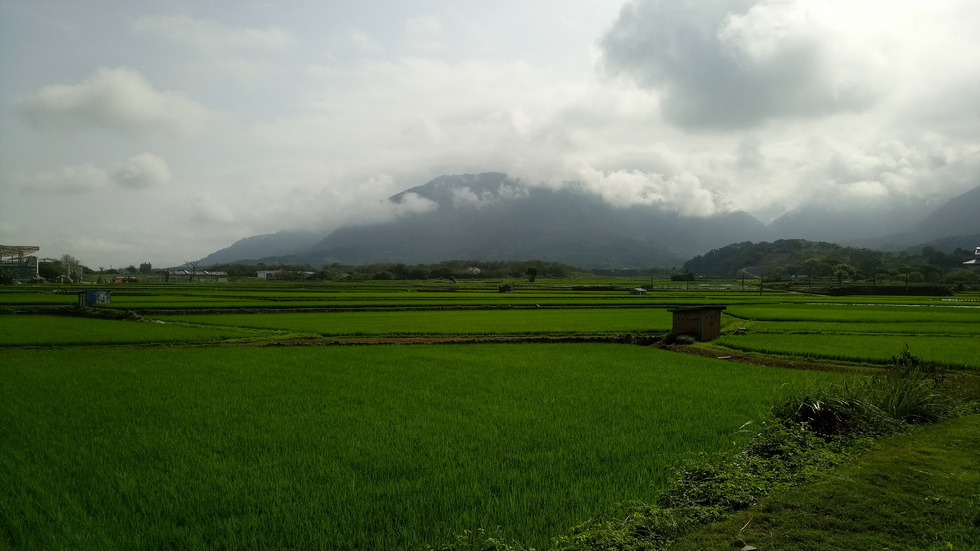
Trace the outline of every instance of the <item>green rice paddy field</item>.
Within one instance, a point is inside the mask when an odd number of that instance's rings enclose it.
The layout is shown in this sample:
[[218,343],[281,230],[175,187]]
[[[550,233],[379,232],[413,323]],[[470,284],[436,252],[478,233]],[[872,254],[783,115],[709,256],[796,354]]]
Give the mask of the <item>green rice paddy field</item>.
[[[53,293],[42,287],[0,291],[0,547],[31,549],[248,548],[397,549],[448,542],[463,530],[499,528],[504,536],[545,550],[551,538],[625,500],[651,500],[678,460],[695,453],[728,451],[787,389],[840,382],[842,373],[767,368],[619,344],[480,344],[344,346],[260,346],[293,337],[396,336],[662,335],[671,329],[667,306],[697,303],[727,304],[722,338],[709,344],[720,356],[734,350],[877,365],[885,364],[906,345],[925,360],[968,371],[980,371],[980,303],[927,297],[813,297],[796,294],[672,288],[632,297],[624,289],[575,291],[561,284],[501,295],[483,288],[451,293],[408,292],[397,286],[323,286],[315,289],[243,287],[185,285],[114,291],[113,308],[133,310],[140,321],[65,316],[72,293]],[[252,307],[254,302],[277,303],[274,314]]]
[[551,537],[625,499],[651,499],[676,461],[687,454],[728,450],[746,421],[758,418],[785,384],[839,380],[839,375],[743,366],[638,347],[614,345],[514,345],[142,349],[127,347],[0,351],[0,460],[1,532],[14,547],[96,549],[289,547],[343,549],[398,549],[425,542],[443,542],[465,529],[501,527],[505,535],[543,548]]

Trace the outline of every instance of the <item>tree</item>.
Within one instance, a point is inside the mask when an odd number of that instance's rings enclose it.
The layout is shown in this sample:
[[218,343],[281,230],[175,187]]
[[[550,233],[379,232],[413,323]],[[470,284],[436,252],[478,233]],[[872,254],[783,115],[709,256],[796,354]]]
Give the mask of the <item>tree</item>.
[[139,267],[139,272],[142,274],[149,274],[152,272],[152,268],[151,263],[141,263]]
[[77,272],[80,264],[76,258],[69,254],[64,254],[60,259],[62,265],[63,275],[74,280],[71,276]]
[[200,260],[196,261],[185,261],[184,265],[187,270],[189,274],[188,282],[193,282],[196,274],[197,276],[198,267],[200,264]]
[[686,270],[682,272],[675,272],[670,275],[670,281],[684,281],[688,282],[696,280],[696,274],[690,271]]
[[980,282],[980,275],[970,270],[962,269],[957,269],[948,273],[945,278],[945,282],[951,284],[974,284]]
[[845,278],[849,279],[853,278],[856,273],[856,269],[851,265],[844,263],[839,263],[833,267],[833,275],[838,281],[839,287],[842,287],[842,283]]
[[535,282],[536,278],[538,274],[538,267],[528,267],[526,271],[527,280],[532,283]]

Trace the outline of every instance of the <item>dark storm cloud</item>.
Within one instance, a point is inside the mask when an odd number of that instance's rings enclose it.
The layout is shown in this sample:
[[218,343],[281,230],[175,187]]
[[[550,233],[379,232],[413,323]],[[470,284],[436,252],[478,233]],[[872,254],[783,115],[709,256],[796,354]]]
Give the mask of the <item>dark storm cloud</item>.
[[614,25],[601,40],[602,69],[607,75],[626,77],[643,87],[661,92],[663,117],[673,124],[693,129],[747,128],[771,119],[811,117],[844,110],[859,110],[870,104],[874,96],[834,66],[838,52],[834,49],[832,33],[825,31],[806,9],[791,2],[770,3],[741,0],[726,2],[679,2],[660,0],[636,0],[624,6]]

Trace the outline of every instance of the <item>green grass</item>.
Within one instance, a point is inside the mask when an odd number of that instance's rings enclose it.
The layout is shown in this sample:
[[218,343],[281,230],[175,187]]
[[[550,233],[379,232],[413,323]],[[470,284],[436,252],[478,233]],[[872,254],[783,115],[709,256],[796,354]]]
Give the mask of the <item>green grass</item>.
[[839,377],[823,373],[787,371],[675,355],[647,348],[609,345],[472,345],[468,346],[145,349],[129,348],[0,352],[0,542],[22,549],[266,548],[395,549],[422,542],[441,543],[466,529],[501,526],[506,536],[543,548],[548,539],[619,501],[649,497],[662,485],[674,461],[691,453],[729,449],[744,421],[761,415],[782,383],[810,381],[820,386]]
[[116,320],[93,319],[77,317],[32,315],[0,315],[0,347],[25,346],[132,344],[141,343],[197,343],[221,341],[231,339],[251,339],[271,333],[267,331],[260,333],[235,327],[193,327],[170,324]]
[[974,415],[923,428],[912,434],[898,436],[882,441],[876,449],[850,464],[830,471],[812,484],[778,493],[723,523],[712,525],[687,537],[670,547],[668,551],[687,551],[729,548],[736,537],[760,549],[775,551],[820,551],[831,549],[838,551],[863,551],[871,549],[899,549],[939,551],[976,549],[980,534],[980,471],[976,460],[980,445],[980,416]]
[[871,322],[876,323],[889,322],[912,323],[949,322],[980,323],[980,308],[950,305],[946,302],[941,305],[917,305],[811,304],[776,304],[761,306],[741,305],[727,309],[726,314],[735,317],[763,321],[825,321],[859,323]]
[[742,327],[753,333],[810,334],[867,334],[890,335],[941,335],[980,336],[980,323],[964,322],[932,322],[924,323],[899,321],[885,322],[831,322],[809,321],[758,321],[737,319],[728,321],[725,325],[726,330],[732,331]]
[[645,308],[641,309],[533,309],[511,310],[457,310],[435,311],[305,313],[277,314],[235,314],[156,316],[163,320],[216,325],[274,329],[311,333],[327,336],[356,335],[487,335],[565,334],[574,333],[592,334],[653,333],[669,331],[671,324],[671,314],[664,309]]
[[744,335],[726,335],[711,344],[735,350],[813,359],[820,359],[885,364],[908,345],[914,354],[921,357],[927,362],[950,367],[980,370],[980,345],[975,336],[964,336],[960,337],[921,335],[910,336],[902,335],[784,334],[749,333]]

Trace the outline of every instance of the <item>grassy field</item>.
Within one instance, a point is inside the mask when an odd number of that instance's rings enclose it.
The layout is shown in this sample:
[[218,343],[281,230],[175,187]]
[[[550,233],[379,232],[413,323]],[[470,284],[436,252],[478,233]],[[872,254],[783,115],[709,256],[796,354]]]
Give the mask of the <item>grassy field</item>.
[[0,315],[0,347],[49,346],[82,345],[100,346],[114,344],[159,343],[210,343],[235,339],[254,339],[259,336],[278,334],[278,331],[258,331],[232,327],[195,327],[147,322],[143,323],[120,320],[90,319],[78,317],[43,315]]
[[736,305],[727,310],[724,322],[725,334],[711,345],[735,350],[813,359],[878,364],[886,364],[906,346],[926,361],[942,366],[980,372],[980,306],[936,299],[931,301],[911,301],[907,304],[807,303],[751,305]]
[[834,380],[841,376],[736,365],[642,348],[611,345],[473,345],[467,346],[185,349],[143,350],[135,348],[0,352],[0,444],[3,533],[9,543],[25,548],[120,549],[170,547],[327,547],[333,549],[393,549],[419,543],[444,541],[464,529],[501,526],[508,536],[543,547],[549,538],[618,501],[651,496],[679,457],[702,451],[720,451],[731,447],[743,422],[760,416],[782,384]]
[[288,330],[326,336],[355,335],[463,335],[608,334],[663,333],[670,330],[672,314],[661,308],[631,309],[555,309],[431,311],[353,312],[270,314],[237,314],[157,316],[160,320],[210,325]]
[[285,337],[404,336],[474,337],[663,335],[670,330],[669,305],[727,304],[722,339],[706,345],[718,352],[751,351],[794,358],[884,364],[906,346],[928,361],[969,372],[980,371],[980,297],[817,297],[796,293],[742,291],[735,283],[673,284],[658,279],[648,294],[634,297],[626,290],[650,281],[598,280],[519,282],[517,292],[497,293],[498,281],[466,281],[449,291],[444,282],[375,282],[305,285],[253,283],[114,286],[110,315],[134,311],[136,321],[66,316],[80,288],[21,287],[0,289],[0,546],[26,549],[275,548],[387,549],[446,542],[463,530],[500,527],[502,535],[546,550],[548,540],[619,502],[652,497],[680,457],[732,449],[746,420],[759,420],[785,387],[823,386],[843,375],[766,368],[687,356],[645,347],[589,344],[481,344],[425,346],[258,346]]
[[976,335],[951,337],[947,336],[899,335],[857,335],[835,334],[802,335],[798,334],[749,334],[721,337],[716,344],[733,350],[837,361],[867,363],[883,365],[890,363],[891,359],[907,345],[911,351],[926,361],[937,365],[974,371],[980,369],[978,353],[980,348]]

